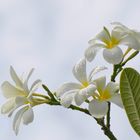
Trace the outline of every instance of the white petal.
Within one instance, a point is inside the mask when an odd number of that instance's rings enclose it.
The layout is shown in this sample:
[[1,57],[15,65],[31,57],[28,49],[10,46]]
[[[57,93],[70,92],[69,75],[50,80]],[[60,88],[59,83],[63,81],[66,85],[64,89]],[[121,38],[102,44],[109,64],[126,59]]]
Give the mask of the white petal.
[[139,41],[140,41],[140,32],[134,31],[132,31],[133,36]]
[[92,84],[89,85],[89,86],[85,88],[87,96],[88,95],[92,95],[90,96],[94,95],[95,89],[96,91],[96,86]]
[[97,44],[97,43],[87,48],[85,52],[85,58],[90,62],[94,59],[97,53],[100,49],[106,47],[102,44]]
[[18,87],[22,88],[23,86],[23,84],[19,77],[17,75],[15,71],[11,65],[10,67],[10,74],[14,82],[15,82]]
[[80,106],[89,96],[87,93],[87,91],[84,87],[84,89],[81,89],[78,93],[77,91],[77,95],[76,93],[74,97],[76,105]]
[[90,46],[94,46],[97,42],[96,40],[98,39],[94,38],[92,40],[91,38],[88,42],[88,43]]
[[75,100],[76,105],[80,106],[85,100],[85,99],[81,94],[77,93],[74,98]]
[[95,80],[94,81],[95,84],[99,93],[102,93],[104,91],[106,83],[106,77],[104,76],[101,77]]
[[34,92],[35,91],[36,91],[41,84],[41,80],[39,79],[35,81],[34,81],[30,89],[30,91]]
[[104,59],[109,63],[113,64],[117,64],[121,62],[123,57],[123,53],[121,49],[119,47],[115,47],[111,49],[104,49],[103,52]]
[[73,82],[70,83],[66,83],[61,86],[56,92],[56,96],[59,97],[61,97],[64,93],[68,91],[77,89],[81,89],[81,85],[76,83],[71,83]]
[[140,33],[138,32],[132,31],[131,35],[129,36],[135,38],[135,42],[133,44],[131,41],[131,43],[128,47],[132,48],[138,51],[140,51]]
[[13,110],[15,107],[15,98],[11,98],[13,99],[10,99],[5,103],[1,106],[1,112],[2,114],[6,114]]
[[7,81],[6,81],[2,84],[1,88],[3,92],[3,95],[7,98],[9,98],[19,96],[26,96],[27,94],[23,91],[17,88],[16,88]]
[[41,80],[37,79],[39,80],[34,81],[29,91],[28,97],[32,95],[39,87],[40,85],[41,87],[41,82],[42,84]]
[[113,38],[117,41],[119,42],[124,36],[121,32],[114,30],[112,30],[111,34],[112,38]]
[[100,72],[107,69],[108,68],[104,66],[100,67],[98,66],[92,70],[89,75],[88,80],[89,82],[93,82],[92,81],[93,76],[99,72]]
[[80,90],[79,95],[80,93],[83,97],[88,98],[86,97],[90,96],[94,95],[95,89],[96,91],[96,86],[94,84],[90,84],[90,85]]
[[76,79],[82,83],[83,83],[87,82],[87,78],[86,69],[86,60],[87,59],[83,58],[81,59],[77,62],[73,68],[73,73]]
[[23,117],[23,122],[26,126],[27,125],[33,121],[34,117],[33,109],[30,107],[29,109],[24,112]]
[[117,26],[118,26],[126,28],[126,26],[119,22],[114,21],[116,22],[111,22],[112,25]]
[[25,97],[24,97],[19,96],[15,98],[15,102],[18,108],[20,106],[28,103],[28,99]]
[[96,39],[97,39],[103,42],[111,39],[110,38],[110,37],[108,33],[104,28],[100,33],[96,35]]
[[26,104],[29,103],[26,97],[18,96],[15,98],[15,107],[9,112],[8,117],[11,117],[15,110],[21,106]]
[[120,43],[126,45],[130,48],[132,48],[139,51],[140,49],[140,43],[136,36],[132,34],[128,35],[122,39]]
[[108,109],[108,105],[107,102],[95,100],[92,100],[89,104],[89,111],[92,116],[96,118],[100,118],[104,117],[107,113]]
[[118,83],[113,82],[109,82],[106,87],[104,92],[108,92],[109,93],[112,95],[119,92],[119,87]]
[[85,58],[90,62],[94,59],[98,51],[98,49],[97,48],[93,48],[93,46],[90,46],[90,47],[86,49],[85,54]]
[[64,95],[62,97],[60,102],[61,104],[62,105],[67,108],[72,104],[73,98],[76,93],[77,92],[68,91],[70,92],[68,92]]
[[24,80],[24,85],[23,85],[26,92],[29,92],[28,85],[29,78],[30,78],[34,70],[33,68],[32,68],[29,73],[25,81]]
[[119,22],[113,22],[111,23],[114,27],[113,30],[115,30],[119,32],[123,32],[127,33],[130,32],[130,29],[124,25]]
[[22,117],[24,113],[28,108],[28,106],[26,106],[24,107],[17,112],[14,118],[13,123],[13,130],[14,130],[16,135],[17,135],[19,131],[19,127],[21,122]]
[[115,104],[122,108],[123,108],[123,103],[122,102],[121,95],[120,94],[116,94],[110,98],[109,101],[110,101]]
[[87,99],[89,99],[87,98],[95,94],[96,86],[92,84],[91,84],[87,87],[82,89],[78,92],[77,93],[74,98],[75,98],[75,103],[79,106]]
[[115,23],[112,24],[115,25],[114,30],[115,30],[122,33],[123,35],[123,37],[120,43],[126,45],[130,48],[132,48],[139,51],[140,49],[140,33],[134,30],[130,29],[129,28],[125,26],[120,23],[115,22]]
[[26,82],[30,81],[29,80],[29,79],[34,71],[34,68],[32,68],[29,73],[25,81]]

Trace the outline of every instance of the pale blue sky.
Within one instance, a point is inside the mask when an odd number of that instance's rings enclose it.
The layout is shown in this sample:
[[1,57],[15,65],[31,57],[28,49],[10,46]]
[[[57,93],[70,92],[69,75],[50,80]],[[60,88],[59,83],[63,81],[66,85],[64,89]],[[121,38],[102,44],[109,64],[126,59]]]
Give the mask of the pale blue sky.
[[[30,69],[35,66],[36,70],[32,79],[40,78],[53,90],[57,89],[63,82],[75,80],[71,71],[73,66],[78,59],[83,56],[85,50],[88,46],[88,40],[101,30],[103,26],[109,25],[110,22],[114,21],[118,21],[130,27],[140,30],[140,17],[139,19],[140,8],[139,10],[140,0],[0,0],[0,61],[1,68],[0,72],[0,84],[5,80],[11,80],[9,74],[9,66],[12,64],[19,74]],[[37,106],[34,110],[35,114],[34,122],[28,126],[21,126],[20,131],[18,136],[15,136],[12,130],[12,119],[7,118],[6,116],[0,115],[0,140],[7,140],[57,140],[107,140],[100,128],[92,118],[79,112],[68,110],[62,107],[51,107],[47,105]],[[138,140],[139,138],[132,129],[123,110],[113,105],[111,113],[111,118],[112,128],[119,140]],[[99,53],[94,62],[88,65],[91,68],[98,65],[107,65],[109,68],[107,75],[111,72],[111,65],[107,64],[103,59],[101,53]],[[139,56],[137,58],[128,64],[140,71]],[[5,100],[0,93],[0,103],[4,103]]]

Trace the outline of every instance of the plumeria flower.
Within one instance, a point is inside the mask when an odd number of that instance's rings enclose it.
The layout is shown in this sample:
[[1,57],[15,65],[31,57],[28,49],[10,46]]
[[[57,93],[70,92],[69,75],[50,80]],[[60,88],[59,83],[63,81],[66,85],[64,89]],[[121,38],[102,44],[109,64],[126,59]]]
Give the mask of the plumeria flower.
[[140,36],[140,33],[136,35],[136,33],[132,32],[133,31],[128,28],[123,26],[123,24],[121,27],[121,24],[114,23],[114,27],[115,25],[117,26],[113,28],[111,32],[105,27],[103,29],[100,33],[96,35],[96,37],[90,40],[89,43],[90,47],[86,49],[85,53],[85,57],[86,57],[88,61],[92,61],[95,57],[99,49],[103,48],[103,56],[105,60],[109,63],[113,64],[117,64],[121,62],[123,58],[123,53],[122,48],[121,50],[122,45],[126,45],[128,48],[132,48],[136,50],[140,50],[140,41],[138,41]]
[[126,35],[125,40],[129,40],[129,44],[128,44],[130,48],[132,48],[139,51],[140,49],[140,32],[136,31],[137,30],[130,29],[124,25],[118,22],[113,22],[112,25],[114,26],[114,30],[117,32],[121,32],[119,33]]
[[75,77],[80,83],[77,83],[71,82],[63,84],[57,91],[56,93],[57,97],[61,99],[61,101],[60,101],[63,106],[68,107],[72,104],[73,101],[75,101],[75,102],[78,106],[82,104],[87,98],[94,94],[96,87],[93,83],[92,77],[97,73],[107,68],[103,67],[98,67],[92,70],[88,77],[87,78],[86,67],[86,60],[84,57],[77,62],[73,68],[73,74]]
[[106,102],[111,102],[117,105],[122,108],[123,108],[123,106],[120,94],[117,92],[119,92],[119,88],[118,84],[114,82],[109,82],[106,86],[106,79],[105,77],[101,77],[99,78],[94,81],[96,85],[97,89],[97,90],[93,96],[93,101],[92,99],[90,103],[89,104],[89,111],[92,116],[96,118],[100,118],[104,117],[107,113],[108,109],[108,103]]
[[3,92],[4,97],[6,97],[8,101],[4,104],[2,105],[1,109],[1,113],[4,114],[8,114],[9,118],[11,116],[16,109],[18,109],[17,113],[15,115],[13,123],[13,130],[14,130],[16,135],[18,134],[19,128],[21,121],[23,121],[23,125],[24,123],[26,125],[32,122],[34,118],[34,115],[32,107],[34,106],[34,103],[32,99],[32,95],[37,89],[41,82],[39,79],[34,82],[30,88],[28,86],[28,82],[30,77],[34,70],[35,69],[31,69],[31,70],[28,75],[26,79],[25,80],[21,80],[17,75],[15,71],[11,65],[10,69],[10,73],[11,77],[15,84],[16,85],[13,85],[7,81],[6,81],[2,84],[1,88]]

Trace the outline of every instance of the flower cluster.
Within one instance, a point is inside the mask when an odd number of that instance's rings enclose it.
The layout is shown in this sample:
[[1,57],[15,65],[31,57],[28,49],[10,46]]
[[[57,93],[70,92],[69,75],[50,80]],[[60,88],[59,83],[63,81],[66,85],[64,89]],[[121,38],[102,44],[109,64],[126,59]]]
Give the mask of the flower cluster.
[[[133,49],[139,51],[140,49],[140,33],[125,26],[117,22],[112,23],[112,24],[113,28],[110,32],[105,26],[102,31],[89,41],[89,47],[85,51],[84,57],[79,60],[74,66],[72,71],[74,76],[78,82],[71,82],[65,83],[56,90],[55,94],[51,93],[49,89],[45,89],[48,93],[49,97],[48,96],[35,93],[39,86],[41,82],[39,79],[33,82],[30,88],[28,86],[28,82],[30,77],[34,70],[32,68],[25,80],[21,79],[16,73],[12,66],[10,69],[10,73],[11,77],[15,84],[14,86],[6,80],[1,86],[2,91],[4,96],[8,101],[2,105],[1,110],[1,114],[8,114],[9,118],[15,111],[16,113],[13,122],[13,129],[17,135],[18,134],[19,128],[21,121],[26,125],[32,122],[34,118],[33,107],[39,104],[46,103],[52,105],[61,105],[67,108],[74,104],[78,106],[82,105],[83,103],[87,103],[88,107],[88,111],[93,117],[98,118],[103,118],[107,114],[109,105],[111,102],[117,105],[122,108],[123,108],[121,97],[119,91],[119,85],[113,80],[107,83],[106,80],[106,76],[95,78],[94,76],[98,73],[108,69],[104,66],[100,67],[98,66],[91,70],[91,72],[87,75],[87,63],[93,61],[98,51],[103,47],[103,56],[106,61],[111,64],[115,66],[121,65],[126,55]],[[123,46],[127,46],[127,50],[124,52]],[[39,99],[38,97],[43,97],[43,99]]]
[[134,30],[132,30],[128,28],[120,23],[116,22],[112,23],[112,24],[114,27],[111,32],[111,34],[109,31],[105,26],[102,31],[98,34],[97,34],[95,38],[91,39],[89,42],[90,47],[86,49],[85,54],[85,56],[88,61],[92,61],[96,55],[99,49],[100,50],[101,48],[105,49],[103,51],[103,56],[105,60],[109,63],[113,64],[117,64],[121,62],[123,58],[123,52],[121,48],[119,48],[124,46],[122,45],[126,45],[128,48],[129,49],[134,49],[139,51],[140,49],[140,33]]
[[105,67],[98,67],[93,69],[90,73],[88,77],[87,78],[86,67],[86,62],[85,58],[81,58],[78,63],[74,66],[73,70],[73,74],[78,81],[80,82],[79,84],[77,83],[71,82],[63,84],[57,91],[56,93],[57,97],[61,98],[61,101],[60,101],[63,106],[68,107],[71,105],[72,101],[75,101],[76,105],[80,105],[87,99],[91,96],[94,96],[95,90],[96,92],[96,87],[93,78],[93,76],[100,71],[101,71],[107,68]]
[[[88,109],[91,115],[96,118],[100,118],[104,117],[107,113],[108,109],[108,102],[111,102],[117,105],[122,108],[123,108],[123,106],[121,98],[119,92],[119,85],[113,81],[109,82],[106,86],[106,78],[105,76],[97,78],[98,79],[93,79],[93,76],[97,73],[107,68],[105,67],[100,67],[94,68],[91,72],[87,78],[86,69],[86,60],[90,62],[94,59],[98,51],[102,48],[104,49],[103,52],[103,56],[105,60],[109,63],[114,64],[118,64],[122,62],[124,58],[125,55],[132,49],[140,51],[140,33],[134,30],[128,28],[120,23],[116,22],[114,22],[113,24],[112,22],[113,28],[111,32],[105,27],[104,27],[102,31],[89,41],[89,46],[90,47],[85,50],[85,57],[81,59],[75,65],[73,69],[73,74],[75,77],[80,83],[81,84],[71,82],[63,84],[57,91],[57,96],[60,100],[61,104],[65,107],[69,107],[72,103],[74,103],[79,106],[83,103],[86,102],[88,103]],[[122,49],[120,48],[124,46],[122,45],[128,46],[127,50],[124,54]]]
[[86,60],[87,59],[83,58],[74,66],[73,71],[73,73],[75,77],[80,83],[80,84],[72,82],[66,83],[65,83],[58,89],[56,94],[59,99],[60,97],[60,101],[61,103],[64,107],[68,107],[74,102],[79,106],[87,100],[89,101],[89,111],[93,117],[100,118],[107,114],[108,107],[107,102],[109,101],[114,103],[120,106],[121,107],[123,107],[121,100],[120,94],[118,93],[119,89],[119,85],[113,82],[109,82],[106,87],[106,78],[105,76],[97,78],[98,79],[93,79],[93,76],[97,73],[101,71],[106,69],[106,67],[97,67],[93,69],[90,73],[88,77],[87,78],[86,69]]
[[4,114],[8,114],[9,118],[14,112],[14,111],[18,110],[15,115],[13,122],[13,130],[14,130],[16,135],[18,134],[19,128],[21,121],[26,125],[32,122],[34,118],[34,115],[32,107],[35,106],[35,102],[33,100],[32,94],[36,91],[41,82],[39,79],[33,82],[32,86],[29,89],[28,84],[28,82],[30,77],[34,70],[35,69],[31,69],[31,70],[28,75],[26,79],[24,80],[18,77],[13,67],[10,67],[10,74],[12,79],[15,83],[15,85],[10,84],[8,81],[6,81],[2,84],[1,88],[3,92],[4,97],[8,99],[8,101],[2,105],[1,109],[1,113]]

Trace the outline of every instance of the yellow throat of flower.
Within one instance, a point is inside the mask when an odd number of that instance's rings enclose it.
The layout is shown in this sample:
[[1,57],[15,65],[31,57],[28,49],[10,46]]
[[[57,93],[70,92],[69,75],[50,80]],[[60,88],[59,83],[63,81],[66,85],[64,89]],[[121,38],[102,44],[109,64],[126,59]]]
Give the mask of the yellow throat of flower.
[[107,28],[105,27],[104,26],[104,31],[105,31],[108,37],[101,40],[104,42],[107,49],[111,49],[117,46],[120,42],[118,39],[111,35]]
[[116,38],[112,37],[111,38],[110,40],[104,40],[105,45],[106,43],[106,48],[109,49],[111,49],[115,47],[119,44],[119,42]]
[[89,83],[87,82],[83,82],[82,85],[81,89],[85,88],[89,86]]
[[111,96],[110,92],[106,91],[102,91],[101,93],[95,95],[94,98],[100,100],[100,101],[104,101],[110,98],[111,98]]

